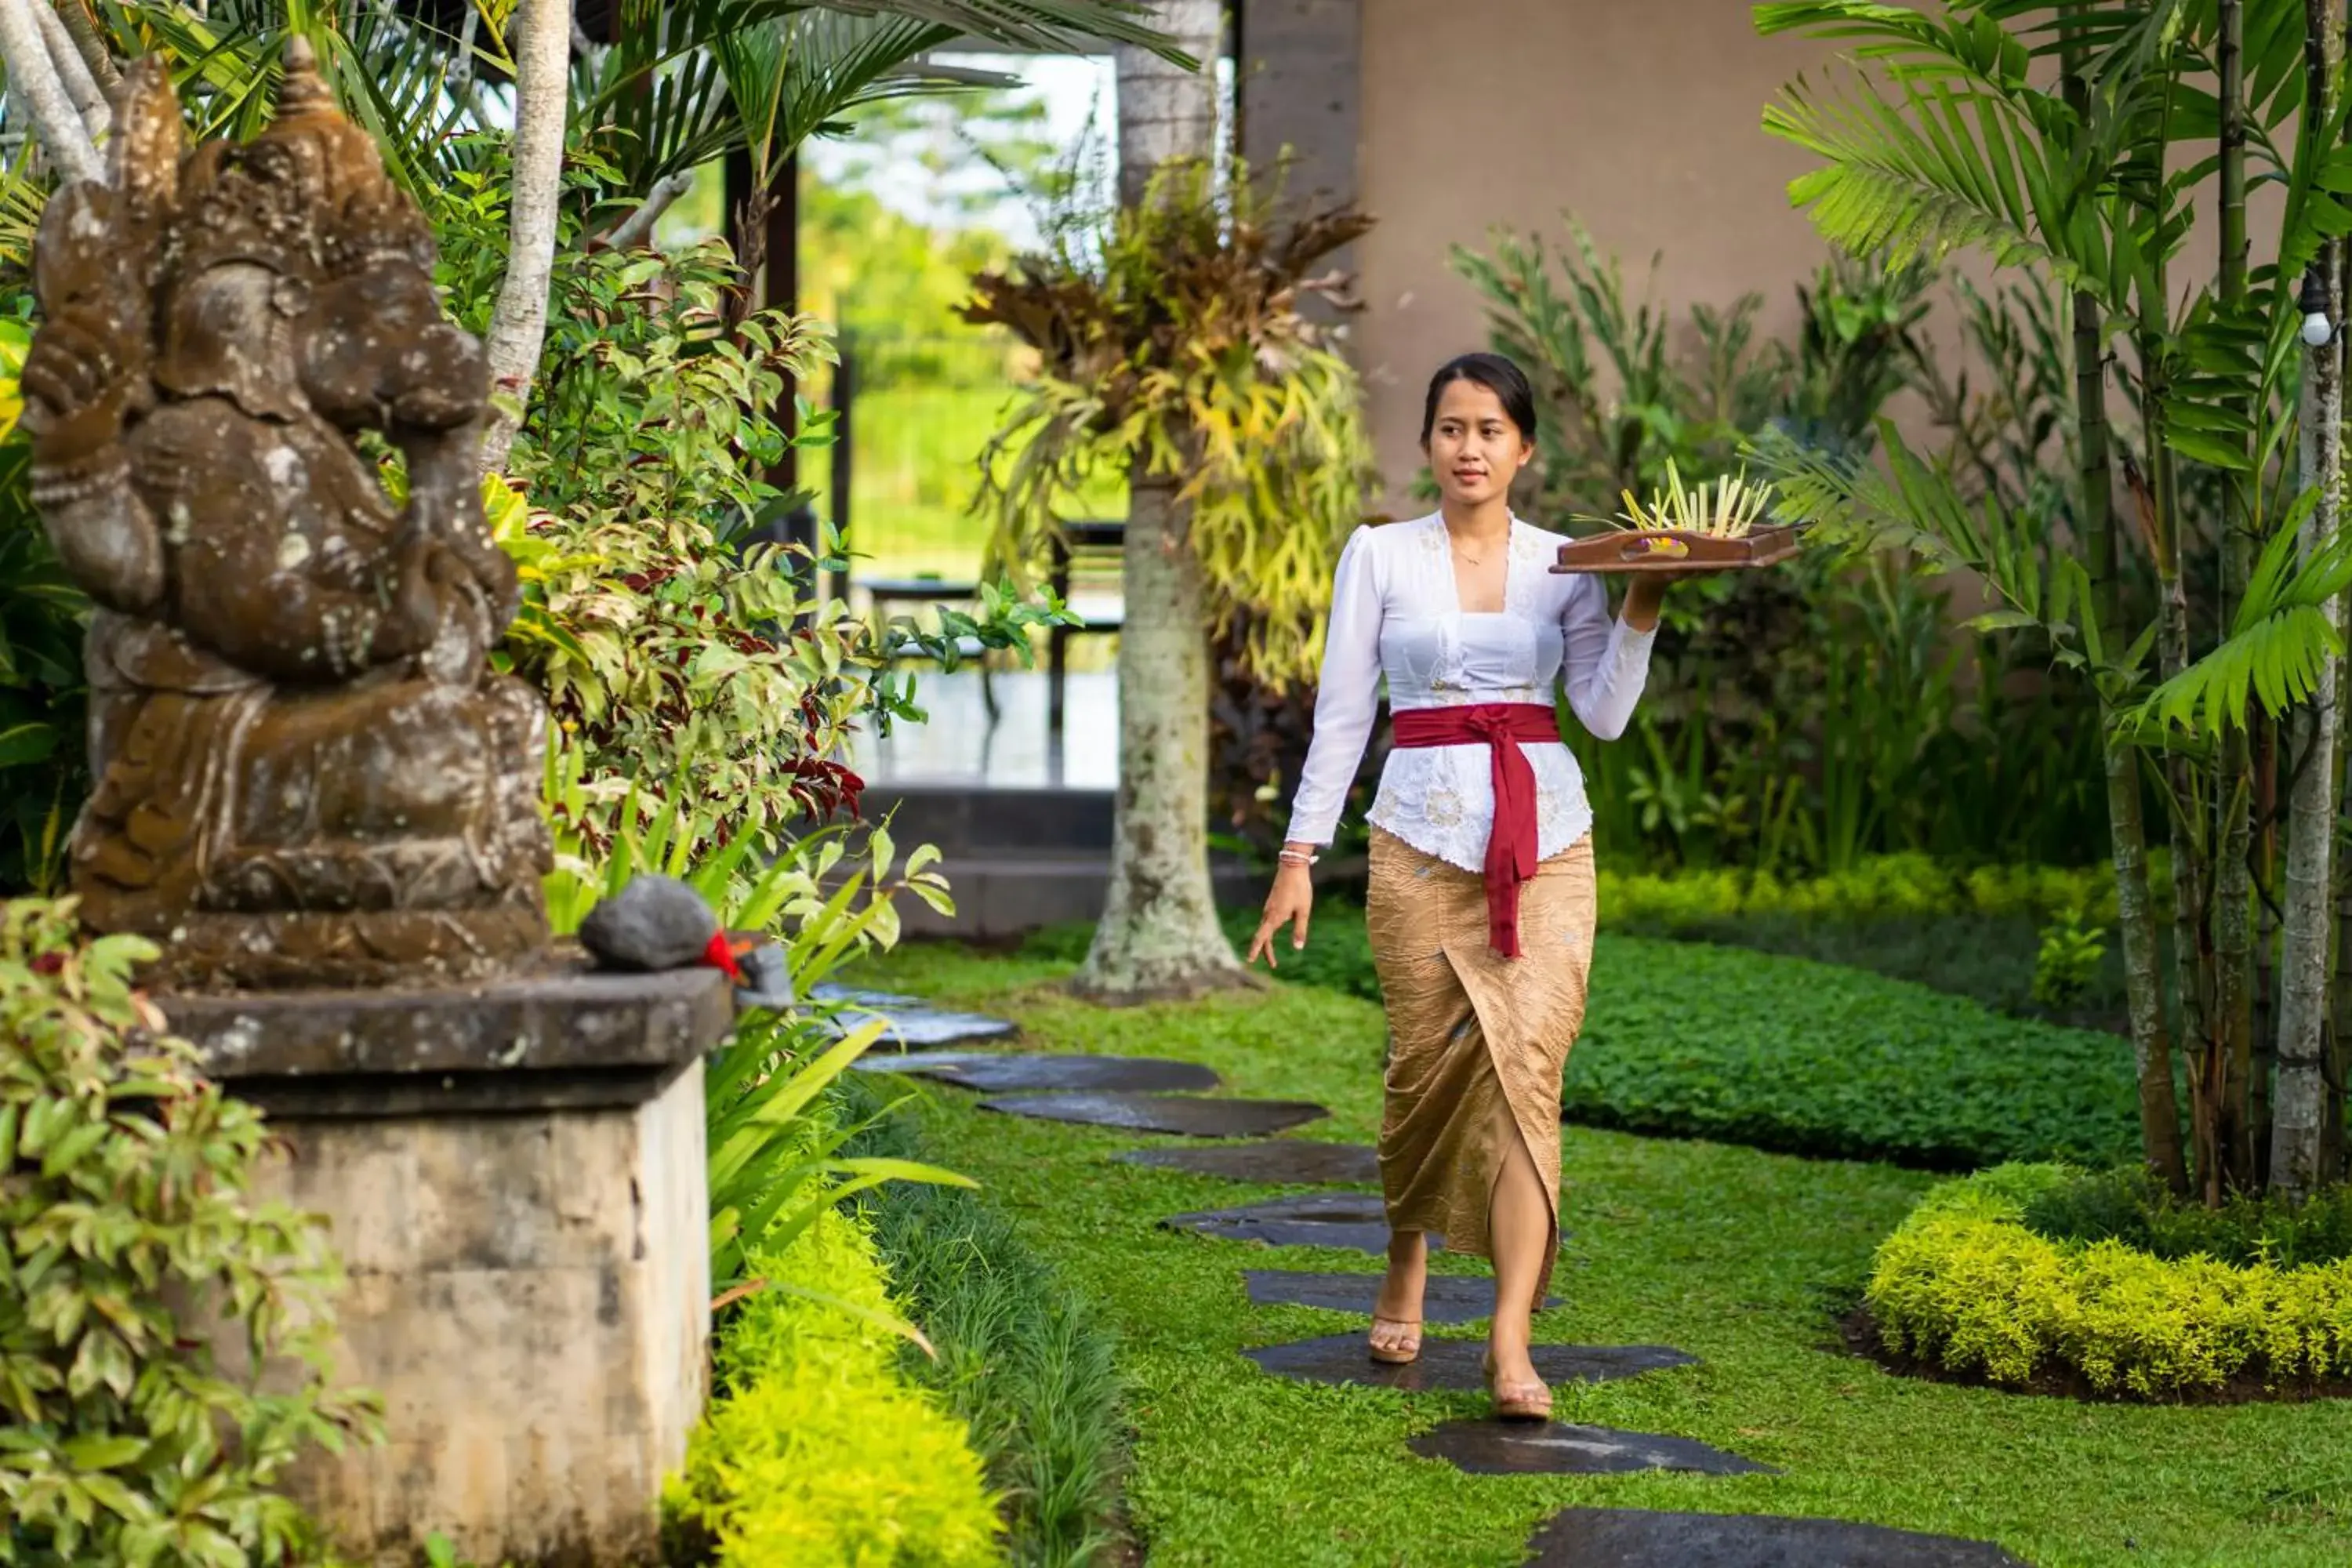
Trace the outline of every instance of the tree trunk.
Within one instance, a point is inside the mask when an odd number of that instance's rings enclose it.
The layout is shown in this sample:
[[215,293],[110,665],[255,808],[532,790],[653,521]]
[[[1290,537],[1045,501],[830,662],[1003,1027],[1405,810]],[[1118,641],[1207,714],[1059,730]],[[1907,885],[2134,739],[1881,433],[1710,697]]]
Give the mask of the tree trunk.
[[0,0],[0,67],[4,65],[10,100],[21,98],[28,110],[39,144],[65,180],[104,180],[104,163],[76,110],[48,49],[44,31],[32,7],[47,0]]
[[1200,71],[1187,71],[1146,50],[1128,45],[1114,46],[1118,141],[1119,199],[1124,205],[1140,205],[1153,172],[1170,161],[1211,159],[1215,153],[1216,93],[1213,64],[1222,51],[1223,9],[1219,0],[1152,0],[1150,24],[1170,36],[1177,48],[1202,62]]
[[[2118,922],[2124,954],[2142,1129],[2144,1163],[2160,1179],[2172,1182],[2181,1166],[2171,1044],[2165,1016],[2163,974],[2147,869],[2141,785],[2136,744],[2115,727],[2102,696],[2100,715],[2113,860],[2117,879]],[[2091,605],[2104,648],[2124,646],[2105,367],[2106,336],[2099,302],[2084,292],[2072,300],[2082,532],[2092,587]],[[2064,54],[2064,94],[2079,114],[2087,109],[2087,90],[2079,75],[2075,47],[2069,41]]]
[[485,345],[494,391],[513,401],[511,407],[493,410],[484,434],[479,460],[485,472],[502,468],[529,399],[544,341],[557,235],[562,165],[568,113],[571,11],[567,0],[522,0],[515,23],[516,114],[510,194],[509,263]]
[[[2215,1153],[2222,1168],[2205,1176],[2209,1202],[2219,1196],[2218,1176],[2243,1190],[2252,1185],[2252,1148],[2248,1111],[2252,1066],[2252,971],[2253,931],[2251,866],[2252,793],[2249,732],[2244,726],[2232,726],[2224,733],[2213,796],[2219,813],[2214,841],[2215,1040],[2221,1053]],[[2222,316],[2234,321],[2246,309],[2248,260],[2242,0],[2219,0],[2219,40],[2221,249],[2217,293]],[[2245,591],[2252,566],[2245,482],[2225,468],[2222,477],[2220,625],[2230,626]]]
[[1186,537],[1190,508],[1177,500],[1178,476],[1146,476],[1139,459],[1133,473],[1123,555],[1124,615],[1117,662],[1120,710],[1119,768],[1111,877],[1107,907],[1075,987],[1083,995],[1104,1001],[1138,1001],[1190,994],[1244,982],[1245,974],[1218,922],[1208,866],[1207,740],[1210,674],[1203,574]]
[[[45,44],[69,99],[89,134],[94,141],[110,130],[110,105],[100,83],[75,43],[73,37],[49,0],[28,0],[28,8],[42,29]],[[68,0],[68,4],[79,7],[79,0]]]
[[[1246,974],[1218,924],[1208,864],[1207,742],[1210,676],[1204,576],[1189,541],[1189,508],[1176,499],[1183,475],[1148,475],[1140,458],[1133,466],[1123,559],[1123,623],[1118,648],[1119,773],[1108,905],[1075,986],[1080,994],[1105,1001],[1138,1001],[1246,983]],[[1199,73],[1182,71],[1144,50],[1116,47],[1120,200],[1129,206],[1145,201],[1154,172],[1170,162],[1215,156],[1215,89],[1210,66],[1221,51],[1222,8],[1217,0],[1157,0],[1150,20],[1204,66]]]
[[121,73],[81,0],[60,0],[58,9],[73,46],[89,71],[100,88],[110,94],[121,82]]
[[[2161,678],[2168,680],[2188,668],[2191,632],[2182,568],[2184,528],[2180,520],[2177,460],[2164,440],[2164,314],[2168,305],[2165,265],[2159,256],[2137,303],[2137,350],[2142,371],[2141,415],[2150,465],[2146,499],[2158,583],[2158,650]],[[2207,963],[2202,874],[2204,846],[2196,828],[2196,771],[2168,738],[2162,769],[2171,805],[2166,822],[2173,885],[2174,975],[2180,1050],[2191,1067],[2192,1116],[2196,1103],[2194,1070],[2207,1030]],[[2184,1196],[2189,1189],[2187,1166],[2180,1159],[2176,1133],[2174,1163],[2163,1175],[2172,1192]]]
[[[2335,763],[2338,725],[2336,659],[2323,661],[2317,689],[2296,715],[2300,762],[2291,786],[2284,898],[2284,949],[2270,1152],[2270,1185],[2292,1200],[2305,1197],[2329,1181],[2326,1145],[2328,1089],[2326,1069],[2329,1037],[2333,848],[2336,799]],[[2305,553],[2331,537],[2339,524],[2343,458],[2343,349],[2341,327],[2326,343],[2306,352],[2300,421],[2302,483],[2319,495],[2304,536]],[[2336,70],[2340,23],[2338,0],[2305,0],[2307,103],[2326,102]],[[2331,240],[2314,266],[2326,281],[2331,321],[2342,314],[2336,292],[2337,246]],[[2332,600],[2323,610],[2332,628],[2340,625],[2341,605]]]

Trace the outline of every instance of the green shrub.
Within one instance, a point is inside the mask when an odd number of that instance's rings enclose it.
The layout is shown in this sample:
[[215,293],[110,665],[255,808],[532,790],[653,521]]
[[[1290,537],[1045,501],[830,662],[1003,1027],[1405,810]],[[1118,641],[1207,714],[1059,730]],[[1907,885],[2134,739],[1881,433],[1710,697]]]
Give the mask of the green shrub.
[[2080,1177],[2063,1165],[2000,1169],[1936,1188],[1878,1248],[1864,1298],[1883,1337],[1893,1349],[2002,1384],[2024,1385],[2040,1374],[2072,1371],[2101,1393],[2165,1397],[2216,1389],[2248,1375],[2270,1383],[2352,1376],[2352,1260],[2283,1268],[2262,1261],[2241,1267],[2202,1256],[2168,1260],[2113,1239],[2067,1243],[2037,1234],[2026,1223],[2027,1211]]
[[[938,1391],[968,1424],[992,1482],[1005,1496],[1012,1560],[1024,1568],[1062,1568],[1092,1563],[1118,1536],[1115,1518],[1122,1442],[1112,1331],[1038,1258],[1003,1214],[974,1192],[892,1184],[864,1200],[893,1284],[936,1348],[936,1359],[902,1349],[907,1375]],[[879,1121],[855,1147],[860,1154],[908,1158],[920,1153],[912,1117]]]
[[[2115,1037],[2000,1016],[1964,998],[1853,969],[1725,947],[1603,933],[1597,942],[1586,1030],[1570,1058],[1563,1096],[1570,1120],[1641,1132],[1704,1137],[1807,1154],[1888,1160],[1931,1168],[1965,1169],[2015,1159],[2064,1158],[2101,1166],[2128,1157],[2138,1141],[2129,1047]],[[1379,1000],[1361,910],[1329,902],[1318,909],[1306,952],[1278,951],[1280,977]],[[1050,953],[1058,936],[1034,944]]]
[[753,1254],[753,1273],[769,1287],[745,1298],[724,1328],[714,1361],[722,1390],[692,1438],[686,1471],[666,1489],[674,1548],[732,1568],[963,1568],[999,1562],[997,1504],[961,1425],[928,1393],[905,1384],[897,1374],[892,1301],[871,1241],[858,1219],[828,1208],[784,1248]]
[[[294,1560],[309,1551],[311,1531],[295,1506],[268,1489],[306,1445],[331,1447],[373,1427],[373,1400],[325,1387],[331,1291],[339,1277],[320,1224],[247,1194],[268,1137],[259,1114],[200,1077],[192,1047],[163,1033],[163,1018],[131,985],[130,973],[155,950],[134,937],[78,941],[71,903],[21,900],[0,910],[0,1563],[27,1564],[152,1563],[231,1568]],[[203,1328],[211,1321],[242,1331],[242,1369],[215,1365]],[[249,1369],[276,1363],[268,1391]]]
[[2023,1222],[2036,1233],[2063,1243],[2114,1239],[2168,1260],[2204,1255],[2235,1266],[2264,1262],[2285,1268],[2352,1258],[2352,1187],[2338,1187],[2297,1205],[2275,1195],[2233,1195],[2218,1211],[2176,1198],[2140,1168],[2110,1172],[2083,1173],[2054,1187],[2034,1193],[2024,1204]]
[[1618,872],[1604,867],[1599,874],[1599,899],[1603,924],[1669,931],[1740,917],[1778,916],[1849,921],[1955,914],[2047,919],[2074,909],[2095,922],[2114,920],[2114,882],[2110,866],[2076,868],[2040,866],[1960,868],[1912,853],[1867,858],[1852,870],[1785,882],[1767,873],[1739,870],[1688,871],[1666,875]]
[[1733,949],[1606,936],[1597,945],[1592,992],[1583,1036],[1570,1057],[1563,1097],[1571,1120],[1632,1131],[1700,1136],[1809,1154],[1884,1159],[1933,1168],[1969,1168],[2014,1159],[2063,1158],[2103,1164],[2128,1157],[2138,1142],[2129,1047],[2115,1037],[2003,1017],[1966,1000],[1858,971]]
[[2074,1004],[2091,988],[2106,952],[2105,926],[2087,926],[2080,910],[2069,909],[2045,926],[2040,933],[2032,993],[2034,1001],[2044,1007],[2060,1010]]

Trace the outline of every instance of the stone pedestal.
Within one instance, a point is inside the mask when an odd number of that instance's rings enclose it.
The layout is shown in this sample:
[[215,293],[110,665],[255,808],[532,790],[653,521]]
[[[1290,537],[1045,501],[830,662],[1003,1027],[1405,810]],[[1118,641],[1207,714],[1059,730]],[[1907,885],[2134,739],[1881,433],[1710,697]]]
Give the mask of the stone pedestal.
[[337,1380],[378,1390],[386,1403],[386,1443],[306,1460],[291,1487],[351,1556],[373,1564],[411,1564],[436,1530],[469,1562],[586,1568],[656,1563],[659,1487],[679,1467],[706,1393],[710,1293],[702,1057],[732,1018],[730,987],[718,972],[700,968],[651,976],[575,973],[422,992],[331,992],[164,998],[165,1012],[231,1090],[268,1110],[291,1157],[270,1163],[263,1193],[327,1216],[350,1279],[338,1305]]

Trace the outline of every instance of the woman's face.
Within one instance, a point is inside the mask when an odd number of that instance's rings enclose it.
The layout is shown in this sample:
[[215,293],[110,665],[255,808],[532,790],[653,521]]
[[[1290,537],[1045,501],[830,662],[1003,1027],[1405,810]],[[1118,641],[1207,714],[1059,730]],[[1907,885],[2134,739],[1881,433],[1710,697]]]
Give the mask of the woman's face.
[[1444,499],[1450,503],[1474,507],[1506,496],[1515,477],[1532,458],[1532,446],[1506,412],[1496,392],[1472,380],[1456,379],[1443,388],[1425,452]]

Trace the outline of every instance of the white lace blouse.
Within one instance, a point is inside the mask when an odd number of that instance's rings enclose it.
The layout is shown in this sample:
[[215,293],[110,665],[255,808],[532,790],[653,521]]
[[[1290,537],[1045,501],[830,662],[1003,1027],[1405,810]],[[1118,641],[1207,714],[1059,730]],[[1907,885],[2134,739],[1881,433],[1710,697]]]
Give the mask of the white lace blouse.
[[[1588,731],[1606,741],[1622,734],[1643,689],[1654,632],[1637,632],[1609,617],[1605,587],[1593,576],[1549,572],[1564,537],[1514,519],[1502,612],[1462,612],[1444,519],[1436,514],[1414,521],[1357,529],[1339,559],[1309,752],[1295,795],[1289,841],[1329,844],[1376,720],[1381,679],[1393,710],[1494,703],[1549,703],[1563,671],[1570,705]],[[1489,748],[1478,744],[1391,750],[1368,820],[1417,848],[1474,872],[1484,866],[1493,810]],[[1539,857],[1547,858],[1571,846],[1591,829],[1591,813],[1578,764],[1564,743],[1522,742],[1538,784]]]

